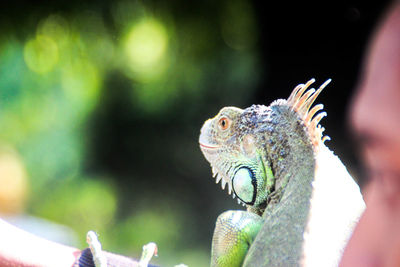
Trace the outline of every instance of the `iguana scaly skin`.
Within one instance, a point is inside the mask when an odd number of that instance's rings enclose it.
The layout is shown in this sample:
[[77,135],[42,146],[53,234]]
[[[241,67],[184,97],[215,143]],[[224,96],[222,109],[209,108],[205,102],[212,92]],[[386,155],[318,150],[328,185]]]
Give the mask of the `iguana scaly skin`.
[[199,141],[202,152],[211,165],[217,183],[221,182],[222,189],[228,186],[228,193],[247,207],[247,211],[228,211],[221,214],[217,220],[213,237],[211,266],[225,267],[244,266],[337,266],[344,248],[358,219],[365,207],[359,188],[353,180],[342,163],[323,143],[329,138],[322,136],[323,129],[318,123],[326,115],[321,104],[311,107],[317,96],[330,81],[326,81],[318,90],[307,88],[314,82],[314,78],[305,84],[298,85],[287,100],[275,100],[270,106],[254,105],[243,110],[235,107],[226,107],[220,110],[217,116],[206,121],[201,130]]

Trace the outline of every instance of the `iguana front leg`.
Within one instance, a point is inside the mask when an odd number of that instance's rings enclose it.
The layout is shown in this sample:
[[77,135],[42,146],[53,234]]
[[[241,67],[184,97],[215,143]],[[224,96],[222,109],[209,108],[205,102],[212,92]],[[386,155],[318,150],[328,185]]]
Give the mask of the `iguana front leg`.
[[241,267],[244,259],[251,244],[262,226],[262,217],[250,212],[238,210],[231,210],[223,213],[218,217],[212,240],[211,265],[213,267]]

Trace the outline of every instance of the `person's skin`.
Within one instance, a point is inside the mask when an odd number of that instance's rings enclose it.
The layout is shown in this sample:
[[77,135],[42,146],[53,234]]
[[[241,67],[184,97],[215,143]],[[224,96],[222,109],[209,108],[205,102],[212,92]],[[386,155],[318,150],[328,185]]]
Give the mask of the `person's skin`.
[[361,152],[368,175],[368,183],[363,193],[367,207],[356,228],[344,252],[340,266],[400,266],[400,3],[396,2],[389,10],[374,35],[368,51],[363,73],[359,86],[352,105],[351,116],[351,121],[361,145]]
[[80,254],[80,250],[52,242],[38,237],[17,228],[0,219],[0,267],[28,267],[26,266],[35,267],[72,267]]

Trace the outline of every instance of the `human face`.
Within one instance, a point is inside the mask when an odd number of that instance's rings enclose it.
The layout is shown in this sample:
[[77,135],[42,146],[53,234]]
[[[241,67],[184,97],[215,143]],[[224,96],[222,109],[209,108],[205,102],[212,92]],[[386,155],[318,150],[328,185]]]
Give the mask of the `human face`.
[[369,177],[366,187],[363,191],[363,195],[366,202],[366,209],[354,231],[352,236],[347,245],[340,264],[341,267],[354,266],[372,267],[379,266],[400,266],[400,131],[400,4],[394,4],[375,34],[368,52],[361,81],[352,104],[351,115],[351,121],[361,147],[361,154]]
[[363,75],[354,101],[352,107],[352,123],[361,145],[363,159],[368,172],[371,179],[379,179],[385,184],[389,183],[386,189],[400,194],[400,7],[396,6],[392,11],[377,32],[371,44]]

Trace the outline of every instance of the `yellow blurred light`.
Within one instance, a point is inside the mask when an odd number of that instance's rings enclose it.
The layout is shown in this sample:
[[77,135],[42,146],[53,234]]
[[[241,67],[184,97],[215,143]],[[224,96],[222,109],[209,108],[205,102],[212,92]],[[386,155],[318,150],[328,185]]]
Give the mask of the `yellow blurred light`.
[[147,19],[142,20],[131,29],[126,38],[125,47],[125,51],[128,57],[131,69],[140,75],[151,75],[160,70],[160,65],[165,56],[168,45],[168,37],[166,29],[161,23],[154,19]]
[[45,35],[37,35],[36,38],[29,41],[25,44],[24,51],[24,58],[28,68],[37,73],[43,74],[49,72],[54,68],[57,63],[59,59],[59,54],[58,47],[55,41],[51,38]]
[[25,204],[28,186],[27,181],[27,177],[26,173],[25,168],[21,160],[15,152],[9,151],[1,151],[0,154],[0,214],[17,214],[23,211]]

